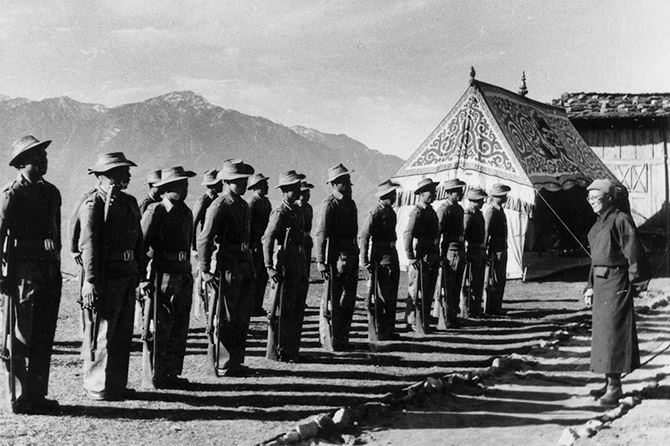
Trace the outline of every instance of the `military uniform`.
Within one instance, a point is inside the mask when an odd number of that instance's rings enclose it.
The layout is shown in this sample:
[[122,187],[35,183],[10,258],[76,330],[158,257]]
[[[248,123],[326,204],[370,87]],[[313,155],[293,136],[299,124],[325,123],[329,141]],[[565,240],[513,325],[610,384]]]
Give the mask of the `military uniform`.
[[[197,252],[197,239],[204,223],[207,210],[213,201],[218,197],[218,193],[209,188],[205,193],[198,198],[194,206],[193,213],[193,222],[192,249]],[[199,300],[195,302],[194,309],[194,315],[198,318],[202,317],[207,318],[207,311],[209,298],[208,293],[211,292],[211,287],[204,286],[198,270],[195,279],[194,288]]]
[[[60,271],[61,223],[60,219],[61,197],[57,188],[49,182],[42,180],[32,183],[19,173],[18,178],[0,191],[0,244],[3,248],[3,260],[7,261],[3,282],[13,301],[15,338],[8,341],[9,349],[15,360],[15,377],[14,384],[16,400],[12,410],[18,410],[23,403],[28,405],[39,404],[48,393],[49,369],[61,295],[62,280]],[[9,404],[9,381],[4,379],[2,392]],[[3,310],[3,327],[7,316]]]
[[268,275],[265,266],[261,239],[266,230],[272,209],[271,204],[268,198],[264,196],[253,195],[248,201],[250,213],[250,246],[255,276],[253,292],[253,301],[252,314],[264,315],[263,308],[263,302],[268,280]]
[[486,264],[484,216],[481,211],[470,204],[464,211],[464,239],[466,246],[466,276],[464,280],[463,294],[460,308],[462,317],[480,317],[482,309],[482,297],[484,282],[484,271]]
[[[332,328],[332,346],[334,350],[346,349],[349,344],[349,334],[355,306],[356,292],[358,277],[358,257],[357,234],[358,230],[357,207],[353,199],[344,196],[335,191],[322,202],[320,217],[316,229],[316,261],[326,265],[330,270],[330,277],[325,285],[331,288],[331,309],[327,308],[326,298],[322,300],[320,310],[320,327],[322,343],[326,335],[325,330]],[[330,313],[331,323],[328,325],[327,318]]]
[[[378,288],[377,299],[374,303],[375,314],[377,318],[378,334],[380,340],[388,340],[393,337],[395,330],[395,320],[400,272],[398,255],[395,245],[397,237],[396,230],[397,216],[392,206],[384,203],[380,200],[377,204],[367,215],[363,223],[359,238],[361,257],[364,264],[372,263],[377,275],[376,279]],[[370,279],[369,286],[374,286],[374,282]],[[370,296],[373,290],[369,288],[368,292]]]
[[106,222],[104,214],[107,191],[99,187],[80,208],[81,233],[78,247],[82,254],[84,281],[96,285],[98,291],[97,316],[99,323],[95,356],[93,362],[88,355],[84,355],[83,374],[84,388],[90,398],[97,399],[110,399],[123,397],[126,391],[138,276],[142,269],[142,238],[139,207],[135,198],[121,191],[115,192],[112,198]]
[[[440,311],[440,317],[447,325],[456,323],[459,309],[462,281],[465,267],[464,232],[464,211],[459,203],[448,198],[445,202],[437,211],[441,237],[441,265],[439,281],[445,300],[439,304]],[[441,299],[441,292],[437,294]]]
[[273,256],[275,241],[281,246],[285,240],[286,231],[290,231],[286,249],[282,254],[284,271],[278,271],[282,276],[282,292],[280,297],[278,327],[276,334],[278,338],[276,343],[279,360],[292,360],[297,358],[299,350],[305,306],[305,297],[301,292],[307,279],[305,268],[304,238],[304,226],[303,215],[296,205],[283,200],[279,207],[275,208],[270,215],[269,223],[262,239],[264,263],[267,268],[275,268],[275,262]]
[[487,314],[496,315],[501,313],[503,296],[506,282],[507,250],[507,237],[508,233],[506,216],[502,207],[493,202],[484,211],[486,251],[488,266],[490,273],[485,277],[486,299],[484,312]]
[[143,253],[150,253],[152,261],[151,276],[155,289],[156,319],[155,337],[156,351],[153,374],[154,384],[158,387],[163,387],[182,373],[188,333],[190,311],[192,303],[193,281],[190,258],[193,217],[191,210],[182,202],[171,203],[166,197],[161,202],[150,205],[142,218],[143,244]]
[[253,275],[249,252],[250,214],[248,204],[239,196],[231,192],[224,192],[213,202],[207,212],[204,225],[197,242],[200,271],[209,271],[215,242],[218,246],[215,275],[219,278],[219,299],[221,299],[219,325],[218,351],[219,355],[215,359],[218,374],[228,374],[234,370],[238,370],[243,366],[246,349],[246,342],[253,299],[249,292],[253,289]]
[[152,191],[145,197],[139,202],[138,206],[140,211],[140,215],[143,215],[146,211],[149,205],[159,202],[161,199],[160,195]]
[[[305,254],[306,270],[307,277],[310,278],[311,261],[313,246],[314,245],[311,233],[313,222],[313,208],[309,202],[301,202],[298,207],[302,213],[304,224],[304,235],[305,233],[303,248]],[[303,293],[307,294],[307,288]]]
[[[434,294],[439,267],[439,224],[437,215],[430,204],[419,203],[412,209],[403,235],[407,259],[411,260],[418,259],[424,274],[420,278],[420,269],[412,267],[409,268],[409,298],[406,313],[407,324],[416,325],[416,310],[421,303],[423,309],[422,318],[425,330],[429,324],[430,303]],[[416,239],[416,248],[413,246]],[[418,295],[421,290],[421,296]]]

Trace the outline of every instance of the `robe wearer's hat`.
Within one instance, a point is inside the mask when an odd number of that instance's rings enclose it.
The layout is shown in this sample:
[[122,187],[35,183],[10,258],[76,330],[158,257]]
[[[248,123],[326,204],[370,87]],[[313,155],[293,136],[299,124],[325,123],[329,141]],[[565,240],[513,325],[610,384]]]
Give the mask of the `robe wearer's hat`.
[[615,187],[614,183],[610,180],[606,179],[595,179],[587,188],[587,190],[595,190],[600,191],[606,194],[613,198],[615,197]]

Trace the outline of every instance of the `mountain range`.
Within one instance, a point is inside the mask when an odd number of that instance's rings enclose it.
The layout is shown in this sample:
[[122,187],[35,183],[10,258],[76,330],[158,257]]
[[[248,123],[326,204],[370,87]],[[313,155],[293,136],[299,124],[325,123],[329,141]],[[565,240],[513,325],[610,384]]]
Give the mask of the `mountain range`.
[[[191,91],[177,91],[140,102],[110,107],[76,101],[68,97],[51,98],[37,101],[0,95],[0,146],[8,155],[13,140],[29,133],[41,140],[54,140],[49,149],[49,171],[46,178],[60,189],[63,196],[63,214],[68,215],[77,196],[96,182],[87,172],[87,168],[93,165],[99,153],[122,151],[139,166],[131,170],[133,177],[128,191],[140,199],[146,194],[146,175],[151,170],[181,165],[200,174],[208,169],[219,168],[225,159],[240,158],[253,165],[256,170],[270,176],[270,199],[277,205],[281,197],[273,187],[280,173],[292,169],[305,173],[314,186],[312,203],[315,209],[330,190],[326,182],[328,168],[340,162],[353,170],[354,195],[361,216],[373,205],[376,185],[391,176],[404,162],[396,156],[382,154],[345,135],[328,134],[300,126],[288,127],[261,117],[251,116],[212,104],[203,97]],[[188,204],[192,204],[204,190],[199,177],[191,182]],[[12,180],[17,173],[3,161],[0,174],[3,184]]]

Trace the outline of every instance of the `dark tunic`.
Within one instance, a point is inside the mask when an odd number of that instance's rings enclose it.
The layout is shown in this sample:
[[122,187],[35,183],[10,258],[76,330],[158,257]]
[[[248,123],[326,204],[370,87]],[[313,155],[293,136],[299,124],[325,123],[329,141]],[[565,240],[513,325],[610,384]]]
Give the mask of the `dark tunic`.
[[[395,331],[395,322],[399,277],[399,261],[395,244],[397,237],[396,232],[397,216],[392,206],[379,201],[375,207],[368,213],[362,225],[359,237],[360,254],[362,263],[376,263],[378,299],[374,303],[374,314],[380,339],[390,339]],[[371,299],[374,284],[372,275],[368,283],[368,289],[367,298]]]
[[283,259],[283,271],[278,271],[282,276],[282,295],[276,303],[278,310],[278,331],[275,332],[277,351],[280,360],[292,360],[298,355],[304,317],[305,301],[302,291],[303,285],[307,280],[303,249],[304,239],[304,227],[303,214],[296,205],[283,200],[281,204],[271,212],[266,231],[262,238],[264,261],[265,266],[277,268],[276,262],[273,256],[275,245],[282,246],[285,240],[287,230],[290,230],[286,248],[282,253]]
[[489,266],[484,278],[486,291],[485,308],[485,313],[490,314],[501,314],[503,298],[506,283],[507,267],[507,242],[508,232],[506,216],[503,208],[495,203],[491,203],[491,205],[484,210],[486,250]]
[[464,211],[461,205],[457,202],[453,202],[447,199],[443,205],[438,208],[437,213],[442,240],[441,241],[441,251],[444,255],[448,249],[452,249],[459,250],[463,248],[464,216]]
[[199,197],[194,206],[193,211],[193,232],[192,241],[193,249],[197,251],[197,241],[199,234],[203,227],[207,210],[211,204],[219,195],[215,193],[209,188],[208,191]]
[[464,238],[466,245],[466,266],[463,291],[463,295],[461,299],[461,316],[466,317],[476,317],[480,315],[482,307],[482,298],[484,282],[484,275],[486,263],[485,249],[485,223],[482,211],[470,205],[464,212]]
[[[51,354],[61,296],[60,252],[61,248],[61,195],[57,188],[49,182],[42,180],[32,183],[19,174],[16,180],[2,189],[0,193],[0,246],[3,250],[3,258],[7,263],[2,279],[15,304],[15,337],[7,342],[14,356],[16,401],[30,402],[41,399],[47,395]],[[10,403],[9,379],[3,379],[1,395],[7,408]],[[2,327],[7,323],[3,314]],[[8,252],[4,251],[6,246],[11,246]]]
[[458,202],[448,198],[445,202],[437,211],[441,237],[441,253],[442,261],[438,279],[439,289],[435,295],[440,322],[446,324],[456,320],[459,308],[462,281],[465,264],[464,241],[464,210]]
[[594,289],[593,304],[593,315],[591,369],[594,373],[628,373],[639,367],[640,361],[634,314],[633,298],[640,289],[645,289],[649,276],[649,269],[647,265],[644,251],[640,243],[636,227],[630,215],[620,211],[612,206],[599,216],[588,234],[592,259],[588,287]]

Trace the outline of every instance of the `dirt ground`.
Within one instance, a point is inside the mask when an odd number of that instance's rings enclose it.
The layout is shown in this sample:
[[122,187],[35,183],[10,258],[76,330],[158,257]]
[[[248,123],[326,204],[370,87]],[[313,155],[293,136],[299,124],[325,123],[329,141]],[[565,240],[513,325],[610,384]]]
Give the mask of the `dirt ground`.
[[[291,365],[264,360],[266,333],[265,318],[253,318],[246,362],[256,373],[249,378],[214,378],[206,376],[206,344],[203,319],[192,318],[184,376],[192,382],[185,390],[140,391],[136,400],[117,402],[95,402],[85,399],[81,386],[81,366],[75,279],[67,280],[64,289],[50,382],[50,396],[62,403],[61,415],[0,415],[0,445],[62,444],[67,445],[180,445],[188,443],[202,445],[249,445],[263,443],[293,428],[297,422],[317,413],[330,412],[342,406],[356,406],[427,378],[455,371],[479,370],[490,365],[493,357],[519,352],[528,354],[533,346],[568,324],[587,322],[591,317],[580,301],[586,272],[582,270],[543,282],[509,282],[506,297],[507,317],[468,321],[461,330],[438,331],[423,338],[403,330],[401,340],[381,343],[371,350],[366,341],[367,323],[362,304],[365,283],[361,280],[352,333],[356,351],[329,355],[318,344],[317,304],[324,285],[318,282],[311,285],[302,351],[306,361]],[[459,390],[456,394],[418,400],[369,424],[356,426],[354,431],[340,440],[355,444],[500,444],[555,444],[564,426],[582,423],[601,409],[588,402],[588,389],[598,386],[597,378],[588,372],[588,331],[575,336],[560,349],[548,351],[544,356],[530,358],[532,373],[507,373],[480,387]],[[643,347],[643,362],[661,340],[657,335],[664,330],[664,341],[668,341],[667,312],[654,310],[640,319],[641,334],[648,318],[651,342]],[[131,361],[130,387],[140,390],[141,343],[136,335]],[[406,277],[402,277],[401,296],[406,293]]]

